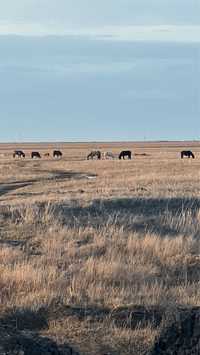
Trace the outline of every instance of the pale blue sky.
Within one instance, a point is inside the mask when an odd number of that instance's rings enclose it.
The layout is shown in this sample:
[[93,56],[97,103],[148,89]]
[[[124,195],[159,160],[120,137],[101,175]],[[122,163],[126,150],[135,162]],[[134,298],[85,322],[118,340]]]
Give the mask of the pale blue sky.
[[4,21],[10,23],[20,22],[25,23],[53,23],[58,25],[63,24],[70,27],[79,26],[93,27],[105,25],[130,25],[141,24],[145,25],[154,24],[200,24],[200,18],[199,14],[200,6],[199,0],[110,0],[20,0],[16,1],[10,0],[0,0],[1,9],[0,14],[0,21]]
[[114,0],[72,0],[19,0],[15,2],[11,0],[4,1],[0,0],[0,113],[1,117],[0,134],[0,141],[41,140],[130,140],[153,139],[197,139],[200,135],[200,10],[199,0]]

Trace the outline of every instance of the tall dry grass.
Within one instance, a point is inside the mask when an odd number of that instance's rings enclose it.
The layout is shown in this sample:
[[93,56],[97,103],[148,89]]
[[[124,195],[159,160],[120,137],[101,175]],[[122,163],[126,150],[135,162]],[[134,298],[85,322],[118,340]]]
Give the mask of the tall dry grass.
[[[73,225],[67,221],[67,216],[58,216],[54,205],[41,206],[35,205],[15,210],[12,208],[7,211],[11,216],[7,230],[10,239],[2,239],[2,246],[0,259],[1,309],[30,309],[36,312],[43,307],[53,314],[55,305],[86,308],[91,307],[98,309],[107,308],[111,310],[126,306],[141,305],[147,307],[155,305],[169,309],[179,305],[190,306],[200,306],[199,285],[200,268],[199,245],[199,239],[195,237],[199,229],[200,218],[198,210],[195,217],[189,212],[173,216],[167,211],[164,215],[164,226],[169,226],[176,229],[177,236],[166,235],[162,237],[162,230],[153,233],[147,230],[145,234],[134,230],[135,219],[133,225],[133,230],[127,229],[123,219],[130,220],[132,216],[107,215],[107,220],[102,221],[98,228],[92,225],[92,216],[88,215],[88,226],[80,226],[80,220],[77,227],[75,219]],[[114,334],[126,339],[130,330],[119,331],[112,323],[107,325],[110,332]],[[148,327],[149,337],[154,341],[155,331]],[[140,329],[128,335],[137,339]],[[12,237],[15,241],[14,245],[10,242]],[[55,323],[59,319],[55,314]],[[145,331],[141,329],[140,337]]]

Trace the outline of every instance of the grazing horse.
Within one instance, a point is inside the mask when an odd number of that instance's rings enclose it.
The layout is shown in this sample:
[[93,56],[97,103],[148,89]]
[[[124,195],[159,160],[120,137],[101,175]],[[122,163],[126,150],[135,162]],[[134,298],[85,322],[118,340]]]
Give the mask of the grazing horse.
[[54,150],[53,153],[53,157],[56,158],[61,158],[62,156],[62,152],[58,150]]
[[36,151],[35,151],[31,153],[31,159],[37,158],[40,159],[41,157],[40,153]]
[[114,159],[115,157],[113,153],[111,152],[104,152],[103,155],[103,159]]
[[24,152],[20,150],[16,150],[15,152],[14,150],[13,157],[13,158],[17,158],[15,157],[20,158],[25,158],[25,153]]
[[127,150],[128,151],[123,151],[119,154],[119,158],[121,161],[122,157],[124,160],[127,156],[129,160],[130,159],[132,158],[132,152]]
[[181,154],[181,159],[183,159],[185,157],[191,158],[191,156],[194,160],[195,157],[193,153],[191,152],[193,151],[182,151]]
[[93,160],[95,158],[99,160],[101,159],[101,152],[99,151],[93,151],[87,156],[87,160],[92,159]]

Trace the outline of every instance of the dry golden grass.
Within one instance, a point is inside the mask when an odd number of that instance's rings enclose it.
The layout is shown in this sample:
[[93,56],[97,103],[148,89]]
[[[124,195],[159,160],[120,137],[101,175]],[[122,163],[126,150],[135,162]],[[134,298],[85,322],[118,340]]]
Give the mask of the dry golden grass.
[[[163,326],[164,319],[157,327],[152,323],[130,326],[128,319],[119,325],[112,315],[116,310],[129,309],[140,306],[149,309],[154,306],[162,310],[165,315],[179,306],[200,306],[200,242],[200,205],[199,194],[200,172],[199,168],[200,148],[194,146],[193,150],[197,156],[196,160],[180,159],[179,152],[182,148],[180,144],[130,144],[63,145],[64,158],[58,162],[51,159],[33,160],[11,160],[13,146],[2,146],[3,155],[0,161],[0,287],[0,302],[1,320],[9,313],[30,311],[37,315],[38,311],[45,310],[46,327],[39,329],[40,333],[54,339],[59,343],[68,342],[82,354],[147,354]],[[138,155],[131,161],[88,161],[83,159],[92,148],[99,148],[117,153],[123,148],[132,149],[139,154],[145,152],[147,156]],[[53,145],[41,145],[38,150],[49,151]],[[25,146],[24,151],[29,152],[36,146]]]

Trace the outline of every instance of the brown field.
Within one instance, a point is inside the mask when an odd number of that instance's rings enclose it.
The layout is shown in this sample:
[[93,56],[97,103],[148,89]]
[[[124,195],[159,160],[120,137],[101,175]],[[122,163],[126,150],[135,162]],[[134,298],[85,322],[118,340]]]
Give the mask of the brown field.
[[[32,344],[49,344],[57,349],[57,353],[38,351],[33,354],[69,354],[66,344],[82,355],[139,355],[150,354],[162,335],[168,327],[173,317],[180,317],[180,309],[187,313],[200,305],[200,142],[159,142],[127,143],[15,144],[0,144],[0,151],[0,339],[0,354],[32,355],[32,350],[16,351],[16,337],[20,338],[22,349],[27,348],[23,344],[27,341]],[[117,156],[122,149],[130,149],[137,154],[131,161],[107,160],[88,162],[85,158],[92,149],[111,151]],[[38,150],[43,154],[54,149],[62,149],[64,155],[62,159],[43,158],[39,160],[29,159],[31,150]],[[181,149],[192,149],[197,159],[180,159]],[[22,149],[27,155],[27,159],[12,159],[13,149]],[[200,354],[197,340],[194,354]],[[163,350],[162,354],[175,354]]]

